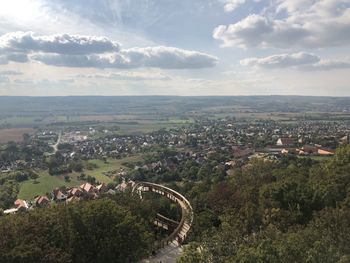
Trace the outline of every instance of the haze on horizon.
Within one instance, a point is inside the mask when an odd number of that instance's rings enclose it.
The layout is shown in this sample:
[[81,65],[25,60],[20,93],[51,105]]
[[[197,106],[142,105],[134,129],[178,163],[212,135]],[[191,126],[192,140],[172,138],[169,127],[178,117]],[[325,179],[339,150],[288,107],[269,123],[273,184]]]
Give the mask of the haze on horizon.
[[0,95],[31,96],[110,95],[272,95],[350,96],[350,0],[167,0],[161,1],[149,0],[3,0],[0,11]]

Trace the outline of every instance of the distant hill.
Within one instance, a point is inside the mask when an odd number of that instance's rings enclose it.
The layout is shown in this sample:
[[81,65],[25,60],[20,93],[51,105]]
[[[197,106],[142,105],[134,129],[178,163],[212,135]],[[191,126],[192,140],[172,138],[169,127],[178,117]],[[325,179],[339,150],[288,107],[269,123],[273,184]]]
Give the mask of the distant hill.
[[62,97],[6,97],[0,97],[0,116],[18,114],[26,116],[31,115],[35,115],[50,114],[57,115],[61,114],[65,115],[110,114],[156,114],[171,115],[184,113],[190,111],[198,111],[222,106],[240,108],[245,108],[258,111],[269,112],[293,112],[316,111],[329,112],[350,111],[350,97],[316,97],[294,96],[246,96],[224,97],[187,97],[165,96],[131,96],[109,97],[94,96]]

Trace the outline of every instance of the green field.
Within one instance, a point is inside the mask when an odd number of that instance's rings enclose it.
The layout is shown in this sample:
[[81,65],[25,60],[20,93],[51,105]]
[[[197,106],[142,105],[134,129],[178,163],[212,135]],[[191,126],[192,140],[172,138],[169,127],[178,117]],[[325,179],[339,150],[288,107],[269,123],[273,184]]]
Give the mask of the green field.
[[[122,163],[127,162],[137,162],[142,157],[138,155],[139,156],[133,156],[120,159],[108,159],[106,164],[101,160],[92,160],[88,162],[93,163],[99,167],[93,170],[84,170],[84,172],[87,176],[91,176],[96,178],[96,180],[102,183],[108,183],[114,181],[109,177],[105,175],[104,174],[104,173],[116,171],[117,173],[122,168],[126,170],[130,169],[122,165]],[[69,175],[72,177],[75,178],[81,173],[73,173]]]
[[[77,186],[85,182],[78,179],[78,176],[81,174],[75,172],[68,174],[71,177],[69,182],[64,181],[64,176],[52,176],[48,174],[48,171],[44,171],[40,170],[42,171],[37,171],[40,177],[36,181],[30,180],[24,182],[20,184],[20,190],[17,198],[28,200],[32,199],[36,196],[45,194],[51,192],[54,188],[64,186],[70,187]],[[139,156],[134,156],[128,157],[121,159],[108,159],[106,164],[101,160],[92,160],[88,162],[96,164],[99,167],[93,170],[88,170],[86,169],[82,172],[89,176],[95,177],[98,182],[108,183],[114,181],[103,173],[114,171],[118,172],[122,167],[126,170],[130,169],[122,165],[122,163],[127,162],[137,162],[142,157],[138,155]]]
[[61,176],[53,176],[49,175],[47,171],[41,171],[39,175],[39,177],[36,181],[39,183],[34,183],[34,180],[29,180],[22,183],[21,182],[18,198],[27,200],[33,198],[38,195],[42,195],[52,191],[54,188],[64,186],[70,187],[75,186],[80,184],[80,182],[72,178],[73,179],[69,182],[65,182],[64,178]]

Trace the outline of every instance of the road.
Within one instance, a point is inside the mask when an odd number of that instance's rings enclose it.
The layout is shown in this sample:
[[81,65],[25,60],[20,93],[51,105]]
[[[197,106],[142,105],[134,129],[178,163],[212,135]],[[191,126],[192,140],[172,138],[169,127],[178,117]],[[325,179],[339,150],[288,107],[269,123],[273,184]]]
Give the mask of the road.
[[54,152],[55,154],[58,150],[58,146],[60,143],[62,135],[62,134],[61,130],[58,136],[58,138],[55,144],[53,145],[52,146],[54,150]]

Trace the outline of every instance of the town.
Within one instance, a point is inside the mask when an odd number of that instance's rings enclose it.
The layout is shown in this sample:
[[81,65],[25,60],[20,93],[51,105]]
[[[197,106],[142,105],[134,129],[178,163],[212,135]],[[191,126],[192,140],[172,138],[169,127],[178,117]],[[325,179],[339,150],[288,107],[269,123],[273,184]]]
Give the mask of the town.
[[[37,170],[48,170],[50,175],[62,178],[69,182],[72,173],[79,173],[78,178],[82,185],[88,184],[88,194],[93,188],[94,198],[108,187],[109,192],[115,191],[123,180],[149,180],[155,182],[189,181],[198,179],[203,168],[215,159],[215,168],[220,177],[224,177],[233,173],[235,168],[244,169],[249,166],[251,159],[260,159],[274,161],[290,156],[300,158],[310,158],[315,161],[334,155],[335,148],[349,143],[350,121],[301,121],[290,123],[275,121],[242,121],[229,118],[212,120],[198,119],[192,124],[155,131],[150,133],[135,135],[115,135],[110,131],[105,129],[96,137],[96,130],[92,127],[76,130],[61,131],[43,130],[32,135],[25,135],[22,143],[7,143],[2,149],[0,161],[1,181],[3,185],[8,180],[14,179],[20,185],[23,181],[31,180],[35,183],[38,177]],[[139,156],[136,161],[123,163],[126,167],[120,168],[104,173],[110,179],[109,183],[103,181],[99,182],[95,177],[85,175],[84,170],[96,169],[94,165],[89,165],[86,161],[98,159],[108,164],[108,160],[122,160],[133,156]],[[79,198],[85,190],[85,186],[68,188],[64,185],[56,185],[56,192],[50,193],[50,189],[46,189],[49,195],[33,196],[34,203],[39,206],[53,200],[69,202]],[[3,202],[11,206],[15,200],[15,207],[3,207],[5,214],[16,212],[24,208],[28,209],[32,201],[15,199],[15,192]],[[188,167],[188,171],[184,172],[184,167]]]

